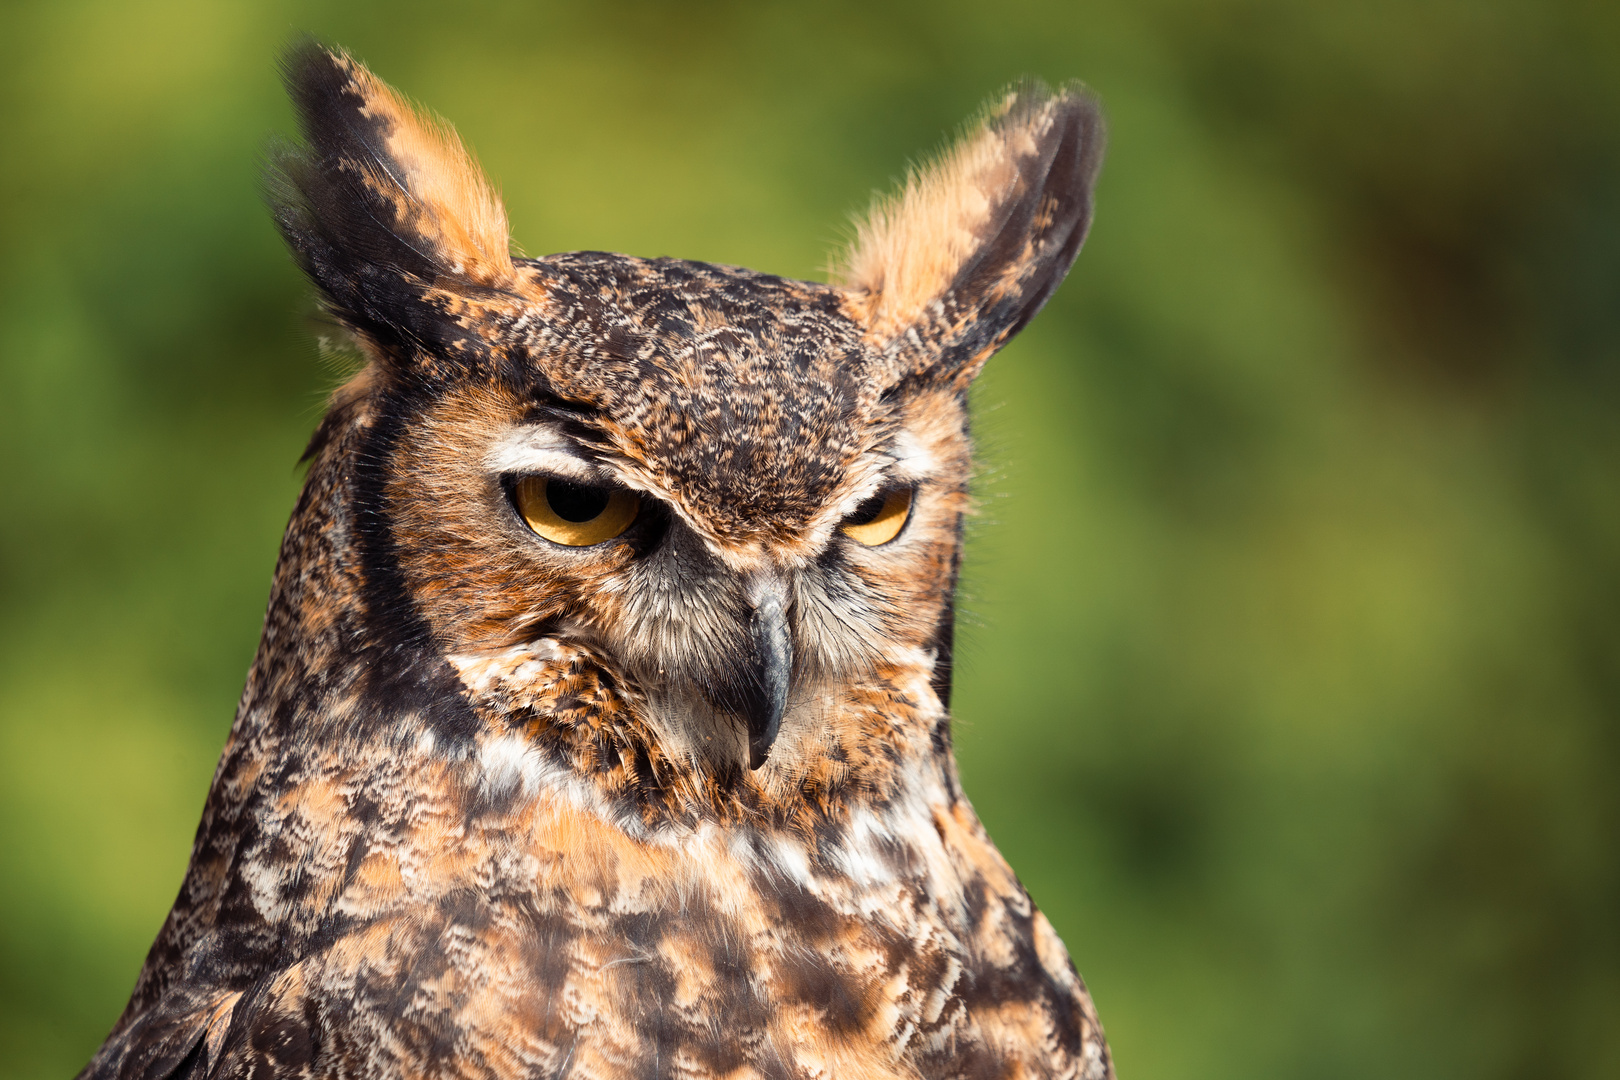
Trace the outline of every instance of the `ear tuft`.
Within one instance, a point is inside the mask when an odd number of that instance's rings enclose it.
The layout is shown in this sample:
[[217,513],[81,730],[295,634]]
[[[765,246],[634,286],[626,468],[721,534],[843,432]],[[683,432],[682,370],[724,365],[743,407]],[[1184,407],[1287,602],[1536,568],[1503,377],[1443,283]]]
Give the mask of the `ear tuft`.
[[835,273],[835,280],[850,292],[855,309],[874,338],[911,355],[907,368],[921,365],[969,380],[984,362],[1038,311],[1067,274],[1090,225],[1095,180],[1101,162],[1105,127],[1095,100],[1080,84],[1069,84],[1056,93],[1036,81],[1013,87],[966,136],[936,161],[912,171],[899,195],[878,198]]
[[303,269],[324,292],[338,317],[364,333],[410,321],[405,309],[431,289],[455,292],[507,289],[515,279],[505,211],[452,127],[417,112],[396,92],[345,53],[305,39],[292,47],[283,59],[283,74],[308,146],[284,146],[273,152],[268,178],[269,194],[277,223]]

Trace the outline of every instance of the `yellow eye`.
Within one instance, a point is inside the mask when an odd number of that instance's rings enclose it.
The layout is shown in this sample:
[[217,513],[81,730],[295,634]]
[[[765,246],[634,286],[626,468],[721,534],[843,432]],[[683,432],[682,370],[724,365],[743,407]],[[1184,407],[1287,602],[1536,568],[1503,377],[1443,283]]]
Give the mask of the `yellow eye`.
[[914,487],[897,487],[878,493],[866,500],[849,515],[840,526],[841,531],[864,546],[872,547],[888,543],[898,535],[908,521],[915,491]]
[[588,546],[604,542],[622,534],[636,519],[640,503],[638,496],[622,489],[532,475],[519,478],[513,486],[514,503],[529,527],[542,538],[566,546]]

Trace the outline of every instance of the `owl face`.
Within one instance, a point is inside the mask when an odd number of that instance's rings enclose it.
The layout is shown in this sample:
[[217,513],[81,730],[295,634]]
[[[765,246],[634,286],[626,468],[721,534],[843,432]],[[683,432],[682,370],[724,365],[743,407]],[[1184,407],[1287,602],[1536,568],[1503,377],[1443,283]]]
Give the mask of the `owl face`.
[[[490,344],[500,374],[461,375],[390,403],[398,436],[382,453],[384,506],[405,582],[442,648],[453,658],[482,658],[545,636],[580,643],[613,660],[647,705],[648,719],[672,749],[763,762],[781,731],[802,735],[836,707],[839,689],[894,652],[939,650],[966,494],[968,454],[961,395],[925,385],[885,387],[836,290],[690,264],[567,255],[518,267],[531,296],[523,321]],[[585,296],[600,308],[587,320],[577,314]]]
[[349,431],[331,467],[345,470],[354,497],[372,630],[381,636],[407,625],[465,678],[511,657],[510,684],[539,641],[565,643],[595,656],[669,755],[717,766],[798,768],[828,745],[822,734],[877,671],[919,670],[938,692],[948,686],[951,608],[970,465],[965,392],[982,363],[1037,310],[1068,269],[1085,231],[1101,137],[1089,99],[1034,90],[1012,95],[982,129],[868,222],[840,285],[796,282],[728,267],[590,253],[513,259],[500,207],[453,135],[424,121],[353,60],[311,46],[293,55],[287,75],[310,144],[280,157],[277,218],[297,257],[368,356],[368,367],[338,394],[315,447]]

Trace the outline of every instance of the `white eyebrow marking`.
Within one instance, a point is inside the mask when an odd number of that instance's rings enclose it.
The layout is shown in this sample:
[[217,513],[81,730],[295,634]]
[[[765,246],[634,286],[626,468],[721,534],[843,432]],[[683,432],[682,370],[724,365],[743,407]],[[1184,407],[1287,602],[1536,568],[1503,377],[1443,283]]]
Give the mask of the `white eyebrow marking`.
[[608,473],[580,456],[573,444],[552,428],[542,425],[532,425],[517,428],[495,443],[483,459],[484,466],[495,473],[544,473],[586,481],[600,482],[611,478]]
[[869,457],[870,474],[835,507],[840,519],[885,487],[896,483],[915,484],[930,478],[939,468],[939,461],[909,430],[901,429],[885,449]]
[[939,463],[933,454],[925,448],[912,432],[902,428],[896,435],[889,450],[893,463],[889,471],[894,478],[917,481],[928,477],[938,470]]

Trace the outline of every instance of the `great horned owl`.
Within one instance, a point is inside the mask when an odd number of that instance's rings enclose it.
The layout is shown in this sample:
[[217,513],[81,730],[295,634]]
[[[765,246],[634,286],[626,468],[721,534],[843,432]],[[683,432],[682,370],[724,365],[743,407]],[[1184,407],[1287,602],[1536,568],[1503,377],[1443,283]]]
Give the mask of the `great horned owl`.
[[1081,88],[1016,87],[953,149],[872,211],[833,285],[701,263],[580,251],[530,260],[511,255],[504,210],[460,142],[346,55],[306,43],[285,64],[307,145],[276,156],[271,187],[275,218],[295,257],[368,361],[336,394],[308,449],[309,474],[284,538],[259,650],[210,791],[185,881],[116,1026],[84,1077],[1087,1077],[1113,1075],[1101,1027],[1063,946],[987,836],[958,785],[948,719],[954,596],[969,478],[966,391],[984,362],[1034,315],[1066,275],[1086,233],[1103,138],[1097,106]]

